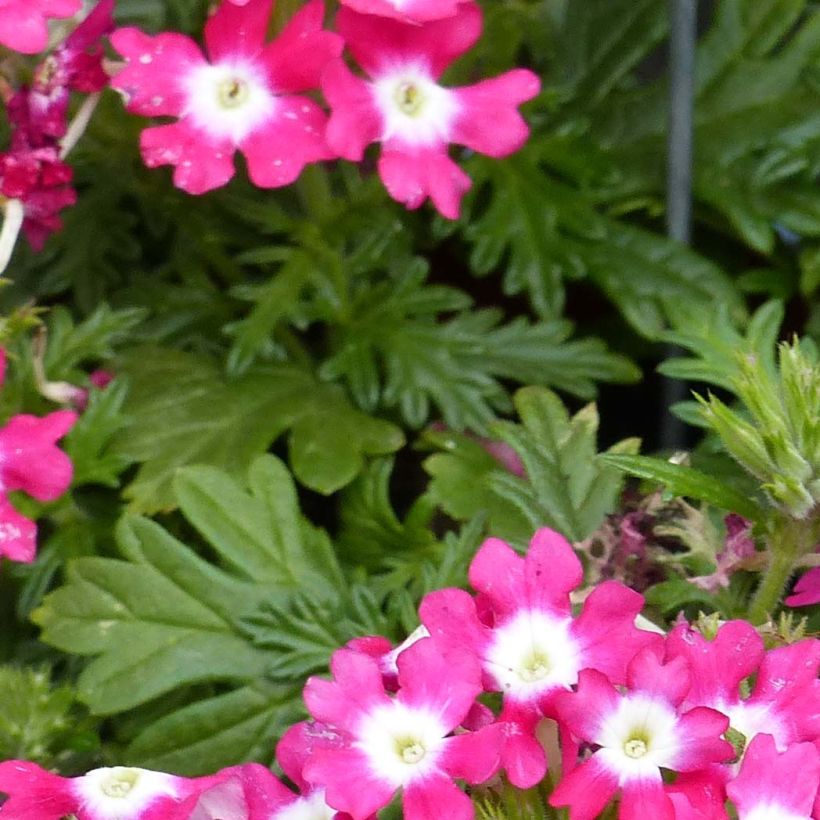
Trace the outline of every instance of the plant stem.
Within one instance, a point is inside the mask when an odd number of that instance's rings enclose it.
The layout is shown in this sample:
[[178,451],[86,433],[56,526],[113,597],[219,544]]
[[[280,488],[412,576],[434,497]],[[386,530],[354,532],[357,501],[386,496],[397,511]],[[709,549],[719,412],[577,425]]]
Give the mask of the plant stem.
[[767,542],[769,561],[759,585],[749,607],[748,616],[751,623],[763,624],[778,605],[798,559],[813,549],[818,537],[818,523],[816,519],[801,520],[779,515],[772,523]]

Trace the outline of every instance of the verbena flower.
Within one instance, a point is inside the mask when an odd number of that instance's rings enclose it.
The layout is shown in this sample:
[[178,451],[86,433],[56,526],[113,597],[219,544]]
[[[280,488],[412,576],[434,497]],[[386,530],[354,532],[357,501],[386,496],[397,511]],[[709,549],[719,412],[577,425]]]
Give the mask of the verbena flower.
[[[29,414],[16,414],[0,430],[0,555],[16,561],[29,562],[34,560],[36,548],[36,525],[16,511],[8,499],[8,492],[23,491],[42,502],[55,500],[69,488],[73,473],[73,467],[70,458],[56,446],[56,442],[68,432],[77,420],[77,414],[72,411],[60,410],[40,418]],[[0,349],[0,385],[5,374],[6,352]]]
[[[817,678],[820,667],[820,641],[811,638],[765,652],[762,638],[747,621],[730,621],[721,625],[715,637],[710,641],[686,624],[677,625],[667,638],[667,657],[685,659],[692,671],[692,686],[685,699],[686,706],[707,706],[717,709],[729,717],[733,729],[741,733],[748,743],[759,733],[770,734],[781,752],[794,742],[817,739],[820,735],[820,711],[816,708],[820,698],[820,682]],[[747,680],[754,674],[754,683],[748,696],[744,692]]]
[[65,816],[74,814],[81,820],[188,820],[202,791],[220,782],[220,775],[191,779],[134,767],[116,767],[95,769],[80,777],[65,778],[45,770],[33,763],[13,760],[0,763],[0,791],[10,795],[0,810],[3,820],[62,820]]
[[317,788],[324,788],[328,804],[351,815],[356,820],[363,820],[388,804],[400,788],[405,820],[433,820],[442,816],[459,820],[473,817],[472,801],[453,783],[454,778],[477,784],[488,780],[498,769],[501,726],[495,724],[470,733],[452,734],[466,716],[481,689],[480,671],[470,656],[444,656],[431,638],[423,638],[402,652],[397,659],[399,689],[394,698],[386,693],[378,663],[371,657],[349,649],[337,650],[331,662],[334,681],[310,678],[303,693],[309,712],[340,735],[344,745],[333,748],[317,747],[304,768],[303,777]]
[[486,689],[504,693],[503,707],[499,720],[507,725],[502,762],[512,783],[525,789],[543,778],[547,764],[544,750],[534,734],[541,717],[551,716],[554,696],[576,684],[581,669],[596,668],[616,682],[625,682],[627,664],[642,647],[662,644],[661,636],[635,628],[634,621],[643,606],[643,597],[615,581],[603,583],[590,594],[578,619],[572,617],[569,593],[582,583],[582,566],[569,543],[559,534],[544,527],[535,534],[525,558],[520,557],[503,541],[488,538],[476,555],[469,569],[470,584],[480,593],[477,601],[463,590],[449,589],[427,594],[420,607],[420,617],[433,636],[452,651],[469,649],[481,665]]
[[681,657],[663,664],[658,651],[649,646],[636,655],[629,665],[627,690],[622,693],[599,671],[588,669],[581,671],[577,691],[561,693],[555,698],[559,718],[576,737],[592,745],[595,750],[589,758],[567,772],[548,800],[552,806],[569,806],[571,820],[590,820],[596,818],[616,793],[620,793],[619,820],[636,820],[651,817],[655,820],[675,820],[674,806],[664,787],[661,768],[679,772],[693,771],[732,758],[735,750],[720,736],[728,726],[728,718],[716,711],[701,706],[684,712],[681,707],[690,685],[690,677],[686,663]]
[[47,20],[51,18],[68,18],[80,11],[83,0],[0,0],[0,44],[18,52],[33,54],[44,50],[48,43],[48,31]]
[[325,114],[313,100],[298,93],[318,87],[320,75],[328,61],[342,52],[341,38],[322,29],[323,7],[321,0],[312,0],[297,12],[275,41],[264,42],[273,0],[250,0],[241,7],[225,0],[205,25],[206,58],[193,40],[180,34],[166,32],[152,37],[135,28],[119,28],[110,39],[128,63],[110,83],[125,95],[128,110],[144,116],[177,118],[177,122],[144,129],[139,144],[147,166],[174,165],[174,184],[189,193],[197,195],[226,184],[234,176],[234,154],[238,150],[245,155],[251,180],[260,187],[279,187],[294,182],[306,164],[333,156],[324,142]]
[[472,182],[448,155],[448,145],[455,143],[493,157],[505,157],[521,147],[530,132],[516,107],[537,95],[541,83],[535,74],[522,68],[464,88],[446,88],[437,82],[447,66],[473,46],[482,29],[481,11],[473,3],[462,3],[454,16],[419,25],[356,12],[342,7],[337,16],[337,27],[351,53],[369,79],[355,76],[342,59],[332,61],[322,78],[322,89],[332,111],[327,130],[328,145],[341,157],[359,162],[368,144],[382,143],[377,170],[391,197],[414,210],[429,197],[444,217],[457,218],[462,196]]

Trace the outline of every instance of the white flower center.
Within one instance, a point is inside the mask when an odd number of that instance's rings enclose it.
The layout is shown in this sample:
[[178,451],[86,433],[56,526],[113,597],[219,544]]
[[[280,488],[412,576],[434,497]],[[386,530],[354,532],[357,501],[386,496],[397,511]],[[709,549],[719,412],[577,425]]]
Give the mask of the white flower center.
[[422,709],[407,706],[398,701],[394,701],[388,706],[380,707],[369,714],[363,721],[359,729],[356,745],[369,759],[371,768],[377,776],[397,786],[401,786],[434,770],[439,751],[448,732],[435,715]]
[[438,85],[427,69],[421,66],[407,66],[392,70],[375,80],[372,86],[375,100],[383,119],[382,141],[396,139],[413,146],[434,146],[449,142],[452,125],[459,108],[458,99],[453,92]]
[[507,623],[495,630],[492,642],[487,649],[484,658],[485,668],[492,675],[503,692],[519,700],[528,700],[550,689],[559,688],[568,688],[577,682],[578,672],[581,666],[580,652],[570,633],[571,620],[553,618],[542,612],[525,610],[519,613]]
[[594,741],[602,747],[596,754],[619,779],[621,783],[632,778],[660,778],[659,766],[672,767],[679,748],[676,712],[665,702],[639,693],[622,699],[614,711],[605,718]]
[[101,820],[130,820],[141,815],[150,804],[160,797],[177,797],[177,791],[174,777],[168,774],[137,768],[114,767],[93,770],[73,781],[72,788],[85,815],[92,816]]
[[225,139],[237,145],[271,116],[276,106],[276,97],[268,86],[264,74],[251,62],[228,62],[211,65],[198,65],[182,81],[187,98],[184,114],[192,119],[195,126],[217,139]]
[[744,735],[747,747],[754,737],[760,733],[770,734],[774,739],[777,750],[781,752],[785,751],[788,745],[788,737],[779,720],[770,713],[770,704],[750,704],[742,701],[726,705],[718,703],[713,707],[728,717],[732,728]]

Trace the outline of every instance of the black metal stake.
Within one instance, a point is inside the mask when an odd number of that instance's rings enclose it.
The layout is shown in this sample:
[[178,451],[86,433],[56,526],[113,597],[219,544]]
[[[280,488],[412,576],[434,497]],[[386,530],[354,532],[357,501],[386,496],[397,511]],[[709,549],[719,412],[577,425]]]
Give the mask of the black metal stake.
[[[697,0],[668,0],[671,27],[669,58],[670,88],[667,151],[667,187],[666,196],[667,234],[671,239],[688,244],[691,236],[693,141],[693,114],[695,55],[697,20]],[[663,379],[663,415],[661,427],[661,445],[667,449],[681,449],[685,440],[685,424],[669,412],[671,405],[686,398],[688,390],[685,383],[679,380]],[[664,353],[669,356],[677,352],[677,348],[669,347]]]

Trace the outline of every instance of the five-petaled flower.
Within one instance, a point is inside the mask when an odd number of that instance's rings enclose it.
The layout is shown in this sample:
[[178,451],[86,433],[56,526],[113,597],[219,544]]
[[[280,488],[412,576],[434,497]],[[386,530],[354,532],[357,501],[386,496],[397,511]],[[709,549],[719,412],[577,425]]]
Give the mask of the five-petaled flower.
[[342,649],[335,652],[330,664],[335,680],[308,679],[303,697],[313,717],[333,728],[342,741],[331,747],[318,744],[302,772],[305,781],[324,787],[327,803],[359,820],[364,820],[388,804],[397,790],[402,789],[403,815],[408,820],[430,820],[430,806],[436,806],[440,816],[461,820],[473,817],[472,801],[453,783],[454,777],[475,784],[488,780],[498,769],[502,727],[497,723],[469,733],[453,733],[463,722],[481,689],[479,668],[469,655],[444,656],[432,638],[421,638],[398,655],[398,691],[394,698],[386,693],[378,661],[356,650]]
[[614,580],[600,585],[587,599],[581,616],[572,618],[569,593],[581,584],[583,569],[570,544],[558,533],[544,527],[533,536],[526,558],[521,558],[503,541],[488,538],[474,558],[469,571],[470,584],[480,593],[477,600],[462,590],[448,589],[427,594],[420,607],[420,617],[432,635],[451,650],[468,649],[482,665],[487,690],[502,691],[504,698],[501,716],[507,733],[502,760],[512,784],[527,788],[543,779],[547,764],[545,753],[536,736],[537,725],[544,716],[552,716],[552,705],[556,695],[577,683],[580,670],[596,668],[618,683],[625,682],[627,663],[642,647],[661,644],[659,635],[635,628],[634,621],[643,606],[643,597]]
[[624,820],[651,817],[657,820],[674,820],[675,812],[672,801],[664,788],[661,769],[683,772],[694,771],[732,758],[735,750],[721,735],[728,726],[728,718],[713,709],[698,707],[684,712],[679,708],[690,686],[690,675],[685,660],[678,658],[664,665],[655,649],[647,646],[634,657],[628,668],[628,691],[620,693],[603,674],[591,668],[580,673],[577,691],[561,693],[555,698],[559,718],[573,735],[597,748],[591,756],[565,774],[548,801],[554,806],[569,806],[572,820],[594,820],[613,796],[620,791],[619,819]]
[[332,61],[323,75],[322,89],[332,111],[327,128],[327,143],[341,157],[359,162],[367,146],[375,141],[383,145],[377,168],[390,196],[414,210],[429,197],[444,217],[457,218],[462,196],[472,182],[447,153],[452,142],[493,157],[504,157],[522,147],[529,130],[516,107],[537,95],[540,85],[537,75],[520,68],[474,85],[450,90],[437,82],[445,69],[477,42],[483,23],[478,6],[463,2],[453,16],[421,25],[356,12],[346,7],[338,12],[336,26],[351,53],[370,79],[355,76],[342,59]]
[[145,116],[176,117],[178,122],[148,128],[142,132],[140,143],[143,158],[148,166],[174,165],[174,184],[191,194],[200,194],[226,184],[234,174],[234,154],[237,149],[245,155],[251,180],[260,187],[278,187],[294,182],[306,164],[332,157],[324,141],[325,114],[316,102],[300,93],[319,86],[319,78],[328,61],[340,54],[343,45],[339,36],[322,29],[323,1],[311,0],[295,14],[278,38],[266,45],[265,38],[273,0],[251,0],[241,7],[225,0],[207,22],[205,29],[206,59],[193,39],[173,32],[150,36],[135,28],[119,28],[111,37],[114,46],[128,62],[112,81],[112,86],[124,94],[129,111]]

